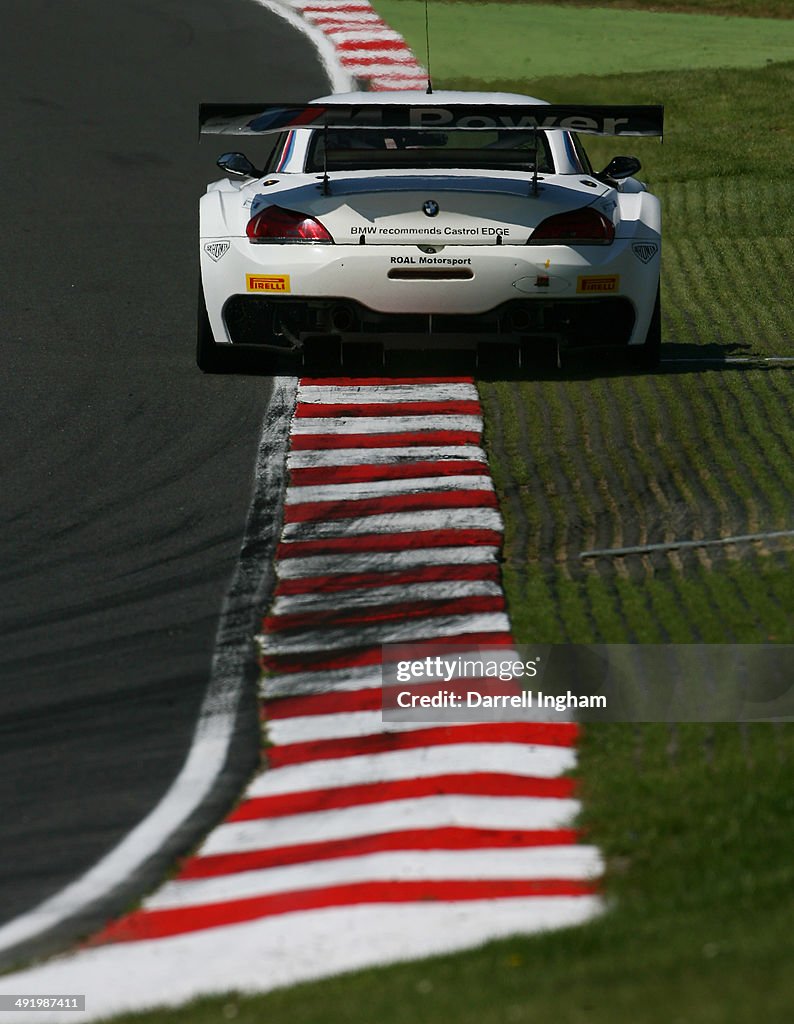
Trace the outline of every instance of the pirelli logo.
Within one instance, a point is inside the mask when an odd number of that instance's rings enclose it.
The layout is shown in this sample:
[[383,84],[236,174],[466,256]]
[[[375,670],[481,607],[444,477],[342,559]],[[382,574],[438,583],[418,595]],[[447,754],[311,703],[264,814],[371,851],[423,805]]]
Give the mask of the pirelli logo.
[[246,279],[247,291],[261,293],[265,292],[274,293],[283,293],[290,292],[290,280],[289,275],[264,275],[246,274]]
[[619,291],[620,275],[603,275],[601,276],[579,276],[577,280],[577,293],[587,293],[598,294],[615,292]]

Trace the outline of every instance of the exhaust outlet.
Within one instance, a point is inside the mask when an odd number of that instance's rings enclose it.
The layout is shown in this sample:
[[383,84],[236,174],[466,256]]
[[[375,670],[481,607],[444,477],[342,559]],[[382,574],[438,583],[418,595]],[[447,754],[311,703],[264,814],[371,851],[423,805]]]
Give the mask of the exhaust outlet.
[[353,312],[348,306],[338,305],[332,308],[330,316],[332,327],[337,331],[343,332],[351,330],[354,326],[355,322],[355,317]]
[[523,308],[519,308],[510,311],[505,318],[505,326],[508,332],[519,333],[526,331],[530,328],[531,323],[531,319],[529,311]]

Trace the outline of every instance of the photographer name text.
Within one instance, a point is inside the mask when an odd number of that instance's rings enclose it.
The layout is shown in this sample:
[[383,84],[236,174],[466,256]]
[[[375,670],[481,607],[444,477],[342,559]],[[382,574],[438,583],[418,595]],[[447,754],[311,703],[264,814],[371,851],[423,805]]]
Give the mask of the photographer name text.
[[396,696],[396,705],[400,708],[498,709],[519,708],[551,708],[558,711],[581,708],[606,708],[607,704],[606,697],[602,695],[587,695],[577,694],[569,690],[565,693],[549,694],[541,691],[525,690],[515,694],[487,694],[477,690],[468,691],[464,695],[447,689],[431,694],[420,694],[407,690],[399,692]]

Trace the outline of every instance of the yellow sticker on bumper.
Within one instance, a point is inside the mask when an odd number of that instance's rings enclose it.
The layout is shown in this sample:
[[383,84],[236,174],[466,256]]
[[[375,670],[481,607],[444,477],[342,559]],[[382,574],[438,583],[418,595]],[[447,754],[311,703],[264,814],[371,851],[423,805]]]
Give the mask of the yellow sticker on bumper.
[[246,283],[248,292],[262,292],[281,293],[290,292],[290,280],[289,275],[264,275],[246,274]]
[[615,292],[619,291],[620,275],[603,275],[601,276],[579,276],[577,280],[577,293],[606,293]]

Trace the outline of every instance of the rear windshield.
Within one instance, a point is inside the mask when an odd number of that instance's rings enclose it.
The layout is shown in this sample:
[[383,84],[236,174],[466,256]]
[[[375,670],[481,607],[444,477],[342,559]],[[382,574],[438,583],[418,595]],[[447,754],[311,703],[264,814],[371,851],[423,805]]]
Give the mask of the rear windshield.
[[412,169],[483,169],[533,171],[537,160],[538,172],[554,173],[552,159],[545,133],[519,130],[355,129],[329,129],[312,134],[305,171],[339,170]]

